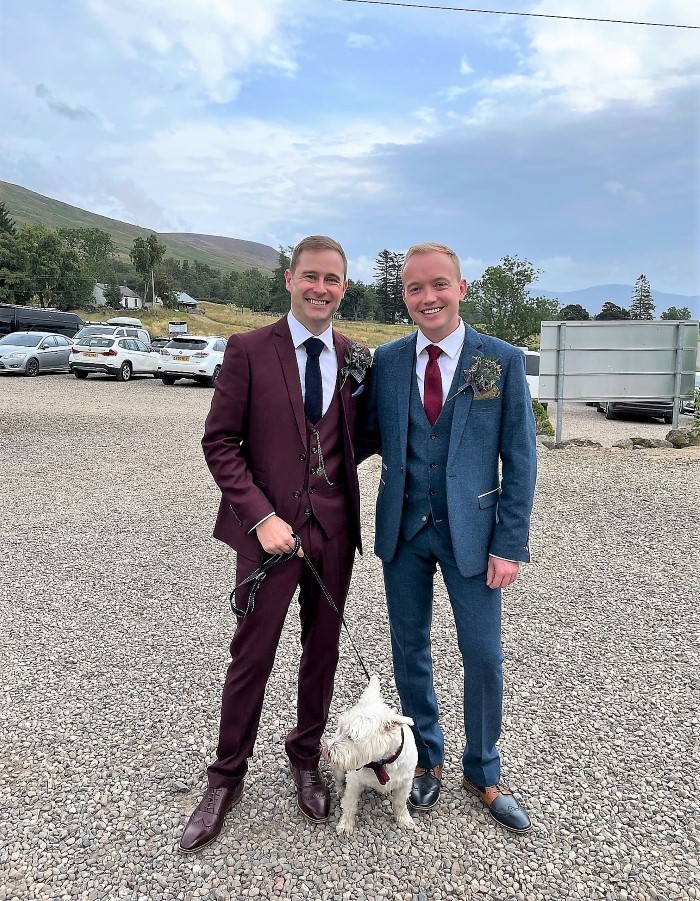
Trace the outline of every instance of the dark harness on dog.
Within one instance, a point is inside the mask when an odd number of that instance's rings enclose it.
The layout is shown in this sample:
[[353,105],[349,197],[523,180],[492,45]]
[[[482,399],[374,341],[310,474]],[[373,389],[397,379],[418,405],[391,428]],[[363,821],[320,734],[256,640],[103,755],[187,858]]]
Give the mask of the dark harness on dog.
[[385,785],[390,781],[390,777],[385,768],[387,765],[396,761],[402,752],[404,744],[404,734],[402,726],[401,731],[401,742],[399,747],[395,753],[390,756],[377,761],[370,762],[362,767],[372,769],[375,773],[377,779],[381,785]]

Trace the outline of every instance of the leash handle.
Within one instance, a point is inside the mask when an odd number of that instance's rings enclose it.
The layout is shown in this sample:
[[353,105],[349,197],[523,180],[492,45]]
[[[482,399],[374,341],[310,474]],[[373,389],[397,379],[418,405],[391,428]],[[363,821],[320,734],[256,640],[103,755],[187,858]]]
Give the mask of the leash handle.
[[[253,612],[255,604],[255,596],[260,585],[270,570],[279,564],[293,558],[298,552],[301,547],[301,539],[294,534],[295,547],[291,551],[270,556],[252,573],[235,586],[231,592],[229,598],[231,610],[239,620]],[[238,590],[246,585],[253,583],[245,608],[238,607],[235,600],[235,595]]]
[[[253,612],[255,604],[255,596],[260,585],[270,570],[276,566],[296,556],[301,546],[301,538],[293,533],[294,547],[291,551],[270,556],[252,573],[235,586],[230,593],[229,599],[231,610],[239,620],[244,618]],[[331,595],[309,556],[305,554],[303,559],[320,587],[322,593],[333,610],[339,617],[368,682],[370,678],[369,672],[348,628],[345,618],[333,600]],[[241,587],[253,583],[245,608],[241,608],[236,604],[235,594]]]

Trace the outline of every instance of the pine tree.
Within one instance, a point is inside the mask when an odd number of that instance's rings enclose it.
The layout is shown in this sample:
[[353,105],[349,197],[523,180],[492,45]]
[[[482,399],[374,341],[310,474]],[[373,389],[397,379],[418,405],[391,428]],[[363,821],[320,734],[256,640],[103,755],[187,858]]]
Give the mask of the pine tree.
[[630,307],[630,318],[637,320],[653,320],[655,306],[651,291],[649,279],[642,273],[636,281],[632,296],[632,301]]
[[10,215],[4,202],[0,202],[0,233],[6,233],[14,236],[17,234],[15,222]]

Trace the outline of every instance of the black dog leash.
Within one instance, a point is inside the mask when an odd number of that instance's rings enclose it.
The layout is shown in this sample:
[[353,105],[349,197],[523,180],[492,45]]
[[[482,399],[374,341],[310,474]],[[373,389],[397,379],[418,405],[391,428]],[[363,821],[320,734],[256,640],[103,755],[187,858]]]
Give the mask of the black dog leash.
[[[254,609],[256,593],[260,585],[270,571],[278,565],[295,557],[301,547],[301,540],[298,535],[292,534],[295,544],[293,550],[271,556],[260,565],[256,570],[234,587],[230,594],[230,602],[231,610],[237,618],[241,619],[251,614]],[[367,679],[369,682],[370,675],[361,655],[354,642],[344,617],[334,602],[331,595],[310,558],[304,553],[303,559],[320,587],[322,593],[334,611],[340,618],[349,640]],[[235,601],[235,593],[241,588],[248,584],[252,585],[245,608],[238,607]]]

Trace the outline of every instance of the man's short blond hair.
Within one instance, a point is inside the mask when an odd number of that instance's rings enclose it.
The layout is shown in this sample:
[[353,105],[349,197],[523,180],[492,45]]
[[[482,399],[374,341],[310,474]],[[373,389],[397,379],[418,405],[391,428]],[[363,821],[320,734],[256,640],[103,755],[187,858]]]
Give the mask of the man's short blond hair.
[[344,269],[344,277],[347,278],[347,257],[341,245],[333,239],[327,236],[313,235],[315,236],[308,236],[301,240],[294,248],[291,256],[290,269],[292,273],[296,270],[298,263],[300,254],[306,250],[332,250],[338,252],[343,259]]
[[458,278],[461,282],[461,269],[459,257],[451,248],[444,244],[432,242],[427,242],[414,245],[409,248],[405,255],[402,271],[402,274],[412,256],[434,252],[438,252],[446,254],[453,262],[457,272]]

